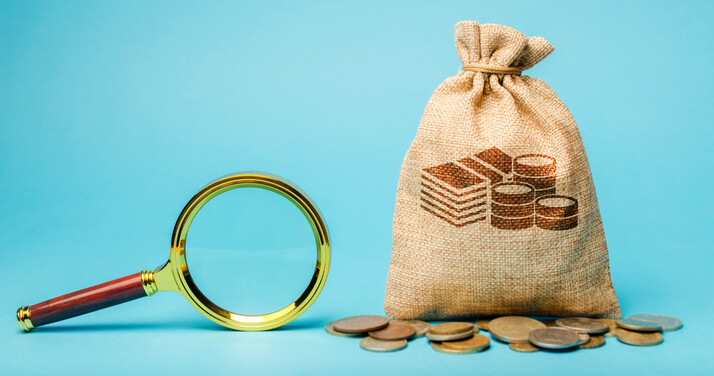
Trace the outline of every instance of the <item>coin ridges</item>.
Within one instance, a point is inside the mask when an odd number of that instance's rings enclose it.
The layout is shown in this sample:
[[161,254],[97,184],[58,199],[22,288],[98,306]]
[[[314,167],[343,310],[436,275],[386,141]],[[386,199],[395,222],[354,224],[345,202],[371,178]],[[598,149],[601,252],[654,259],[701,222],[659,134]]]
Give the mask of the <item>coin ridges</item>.
[[416,331],[415,338],[421,337],[425,335],[429,330],[431,326],[429,323],[419,320],[391,320],[390,323],[397,323],[409,325],[413,327]]
[[628,317],[630,319],[653,322],[660,325],[663,331],[671,331],[680,329],[682,326],[682,322],[678,319],[674,317],[670,316],[655,314],[639,314]]
[[491,320],[489,319],[479,319],[478,321],[477,319],[475,325],[481,330],[488,331],[489,329],[488,325]]
[[380,340],[391,341],[410,338],[416,334],[415,328],[409,325],[397,323],[392,322],[385,328],[375,331],[369,332],[369,336],[376,339]]
[[337,331],[345,333],[362,333],[381,329],[389,325],[389,319],[383,316],[371,315],[362,315],[358,316],[354,316],[335,321],[332,327]]
[[454,341],[466,339],[472,337],[474,334],[474,330],[472,329],[461,333],[447,334],[437,334],[429,332],[425,334],[428,340],[440,342],[447,341]]
[[494,339],[505,342],[528,342],[530,332],[536,329],[545,328],[546,326],[541,322],[530,318],[517,316],[506,316],[497,318],[489,322],[489,331]]
[[593,335],[592,337],[591,335],[589,341],[579,346],[580,349],[590,349],[597,348],[602,346],[606,343],[605,339],[603,335]]
[[364,333],[346,333],[335,331],[333,325],[334,325],[334,321],[330,322],[325,325],[325,331],[329,334],[336,336],[343,337],[360,337],[364,336]]
[[609,337],[614,337],[617,327],[616,320],[612,319],[597,319],[597,320],[605,323],[609,326],[609,330],[603,334],[604,336]]
[[548,328],[545,328],[533,330],[529,335],[529,341],[533,344],[539,347],[549,349],[564,349],[579,346],[582,342],[581,336],[576,331],[561,327],[552,327]]
[[474,334],[471,338],[464,340],[459,341],[443,342],[442,343],[443,346],[450,349],[461,350],[470,350],[481,351],[487,348],[490,344],[490,340],[488,337],[478,334]]
[[605,333],[609,331],[609,326],[605,323],[598,320],[588,318],[578,317],[574,317],[572,318],[564,318],[556,320],[556,325],[573,330],[579,332],[585,333],[600,334]]
[[627,330],[620,327],[616,332],[616,338],[623,343],[635,346],[651,346],[660,344],[663,340],[663,335],[659,332],[639,332]]
[[431,347],[435,350],[442,353],[451,354],[463,354],[461,355],[469,354],[473,354],[481,351],[482,350],[472,349],[453,349],[445,347],[443,343],[437,342],[431,342]]
[[643,332],[658,332],[662,330],[662,328],[659,324],[652,322],[639,320],[629,319],[616,320],[617,326],[628,330]]
[[470,330],[474,330],[474,324],[466,322],[444,322],[446,323],[437,324],[430,327],[429,332],[435,334],[449,334],[462,333]]
[[519,352],[535,352],[540,351],[540,349],[529,342],[511,342],[508,347],[512,350]]
[[380,340],[370,337],[364,337],[360,342],[360,347],[366,350],[377,352],[388,352],[400,350],[407,346],[407,341],[404,339],[392,341],[384,341]]
[[556,324],[556,320],[552,319],[548,319],[546,320],[541,320],[546,326],[547,327],[553,327],[557,326]]
[[591,338],[589,334],[585,333],[578,333],[580,340],[579,345],[581,345],[581,346],[588,343],[589,342]]

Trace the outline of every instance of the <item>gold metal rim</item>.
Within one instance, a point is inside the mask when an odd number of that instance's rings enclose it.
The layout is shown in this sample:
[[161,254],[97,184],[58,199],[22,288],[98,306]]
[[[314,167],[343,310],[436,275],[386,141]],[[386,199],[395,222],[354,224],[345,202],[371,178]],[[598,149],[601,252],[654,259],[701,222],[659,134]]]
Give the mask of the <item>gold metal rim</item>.
[[[328,274],[330,262],[330,247],[328,230],[319,210],[309,196],[293,183],[279,176],[261,172],[244,172],[223,177],[206,186],[191,199],[178,218],[172,235],[170,259],[164,266],[152,274],[157,291],[177,291],[186,297],[193,306],[205,316],[219,324],[232,329],[248,331],[257,331],[273,329],[286,324],[298,317],[314,302],[324,286]],[[310,224],[316,241],[317,257],[314,273],[306,289],[295,301],[282,309],[265,315],[243,315],[222,309],[203,295],[190,276],[186,262],[185,249],[186,239],[191,222],[202,207],[213,198],[225,192],[242,187],[252,187],[265,189],[276,193],[286,198],[298,207]]]

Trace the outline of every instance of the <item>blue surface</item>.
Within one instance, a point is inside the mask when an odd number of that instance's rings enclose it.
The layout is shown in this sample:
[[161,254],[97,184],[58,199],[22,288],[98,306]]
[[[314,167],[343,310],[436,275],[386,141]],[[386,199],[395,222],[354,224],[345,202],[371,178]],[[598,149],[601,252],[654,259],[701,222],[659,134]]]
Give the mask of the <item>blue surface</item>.
[[[535,374],[712,374],[713,251],[712,240],[713,135],[711,116],[714,80],[708,69],[714,59],[712,2],[507,2],[296,2],[253,4],[162,1],[98,2],[4,2],[0,3],[0,282],[0,373],[7,374],[261,374],[326,372],[359,375],[376,373]],[[637,349],[610,339],[604,348],[565,354],[519,354],[496,342],[485,354],[452,357],[432,351],[421,338],[399,353],[377,354],[360,350],[356,340],[325,335],[324,323],[352,314],[381,313],[391,246],[391,222],[399,168],[433,89],[460,68],[453,41],[453,24],[465,19],[509,25],[528,35],[543,35],[557,50],[528,73],[549,83],[569,107],[579,125],[593,172],[610,251],[613,281],[625,315],[648,312],[675,315],[686,324],[682,330],[666,334],[663,346]],[[171,230],[184,203],[205,184],[220,175],[239,170],[262,170],[285,176],[310,193],[328,219],[333,242],[333,267],[323,294],[308,312],[281,330],[259,333],[228,332],[206,320],[178,294],[165,293],[46,327],[31,334],[21,334],[13,316],[18,307],[159,265],[167,257]]]

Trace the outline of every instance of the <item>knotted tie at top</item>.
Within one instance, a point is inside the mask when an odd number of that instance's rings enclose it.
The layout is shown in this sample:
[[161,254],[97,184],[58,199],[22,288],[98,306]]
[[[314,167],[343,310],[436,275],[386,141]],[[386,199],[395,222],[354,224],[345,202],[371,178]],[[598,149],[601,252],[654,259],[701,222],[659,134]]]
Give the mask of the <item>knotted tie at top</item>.
[[462,68],[464,72],[465,71],[470,71],[486,73],[513,75],[520,76],[522,71],[521,69],[509,67],[498,66],[483,64],[473,63],[468,64],[464,64]]

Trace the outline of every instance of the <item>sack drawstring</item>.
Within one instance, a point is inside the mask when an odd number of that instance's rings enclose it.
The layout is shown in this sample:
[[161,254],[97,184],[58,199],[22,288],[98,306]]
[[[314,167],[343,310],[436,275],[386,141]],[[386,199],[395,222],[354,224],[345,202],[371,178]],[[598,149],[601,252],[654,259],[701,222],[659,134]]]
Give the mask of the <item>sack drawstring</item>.
[[463,71],[472,71],[476,72],[489,73],[511,75],[516,75],[520,77],[522,70],[517,68],[498,66],[484,64],[472,63],[470,64],[464,64],[462,68]]

